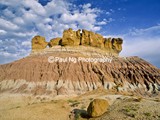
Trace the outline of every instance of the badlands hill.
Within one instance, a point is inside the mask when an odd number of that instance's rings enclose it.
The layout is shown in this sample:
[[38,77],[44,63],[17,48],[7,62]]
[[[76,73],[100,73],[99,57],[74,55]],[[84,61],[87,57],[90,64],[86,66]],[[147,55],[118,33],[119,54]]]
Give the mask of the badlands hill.
[[144,60],[138,57],[119,57],[119,53],[121,52],[123,40],[120,38],[104,38],[99,34],[90,31],[84,30],[73,31],[72,29],[68,29],[63,32],[62,38],[55,38],[49,41],[51,42],[46,42],[44,37],[40,36],[35,36],[32,40],[32,50],[29,56],[11,63],[0,65],[0,92],[23,93],[31,94],[36,95],[52,95],[50,96],[62,95],[81,94],[99,88],[104,88],[107,90],[111,90],[120,92],[137,93],[144,95],[148,95],[159,94],[160,88],[160,70],[151,64]]
[[0,120],[160,120],[160,70],[146,61],[136,56],[132,57],[120,57],[119,54],[122,49],[123,40],[120,38],[104,38],[99,34],[90,31],[84,30],[73,31],[72,28],[64,31],[62,37],[50,39],[50,42],[46,42],[45,38],[41,36],[35,36],[32,40],[32,49],[30,55],[26,57],[8,64],[0,65]]

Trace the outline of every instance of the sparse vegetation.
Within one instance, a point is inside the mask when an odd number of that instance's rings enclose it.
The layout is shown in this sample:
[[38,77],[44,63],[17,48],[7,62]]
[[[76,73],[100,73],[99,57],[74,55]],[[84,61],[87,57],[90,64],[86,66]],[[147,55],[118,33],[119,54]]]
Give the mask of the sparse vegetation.
[[68,102],[71,103],[77,102],[77,100],[73,100],[69,99]]
[[136,98],[127,98],[126,101],[129,102],[141,102],[142,101],[142,97],[138,97]]
[[79,102],[75,102],[70,105],[72,107],[79,107],[77,106],[81,103]]
[[123,114],[126,114],[127,116],[134,117],[135,119],[137,112],[137,111],[139,108],[140,107],[136,104],[137,105],[128,106],[124,106],[126,107],[121,110],[125,113]]
[[144,115],[149,117],[150,115],[151,117],[151,113],[147,112],[145,113],[144,114]]
[[73,116],[74,118],[74,120],[86,120],[86,118],[90,118],[89,117],[86,110],[76,109],[75,109],[71,112],[72,116],[71,114],[70,117]]
[[80,117],[80,113],[77,113],[75,116],[75,120],[78,120]]
[[15,107],[18,108],[20,108],[20,106]]
[[81,103],[79,101],[75,100],[68,100],[69,103],[71,107],[79,107],[77,106]]
[[136,117],[136,113],[130,112],[132,113],[128,113],[127,115],[134,118]]

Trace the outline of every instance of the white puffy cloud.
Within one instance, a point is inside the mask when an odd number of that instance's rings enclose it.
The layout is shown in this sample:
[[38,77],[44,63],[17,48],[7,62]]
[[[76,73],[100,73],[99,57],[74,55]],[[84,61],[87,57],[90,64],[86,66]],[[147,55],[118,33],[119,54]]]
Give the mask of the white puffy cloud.
[[24,25],[25,24],[23,19],[20,17],[15,17],[13,20],[14,23],[18,25]]
[[[0,19],[0,42],[2,42],[2,44],[0,44],[0,63],[6,63],[24,56],[28,54],[29,54],[31,47],[31,38],[36,35],[38,34],[46,37],[47,42],[48,41],[52,38],[56,37],[61,36],[64,29],[72,28],[75,30],[81,28],[90,30],[94,31],[98,31],[101,29],[101,25],[104,25],[108,23],[104,21],[97,21],[97,17],[101,12],[101,10],[97,8],[93,8],[91,4],[90,3],[78,6],[68,1],[58,0],[52,0],[49,2],[44,6],[37,1],[39,0],[1,0],[0,5],[4,6],[6,6],[1,8]],[[14,45],[9,44],[12,42]]]
[[29,41],[23,41],[21,45],[24,46],[28,46],[26,47],[31,46],[31,42]]
[[106,21],[100,21],[102,22],[98,22],[97,25],[103,25],[107,24]]
[[0,30],[0,35],[3,35],[7,33],[5,30]]
[[8,21],[2,18],[0,18],[0,25],[1,29],[6,30],[18,30],[20,28],[18,26],[10,21]]
[[49,1],[45,7],[44,5],[44,7],[47,12],[47,14],[46,12],[47,16],[49,16],[61,14],[66,13],[70,13],[69,8],[69,6],[72,7],[74,6],[69,3],[65,1],[61,0],[52,0],[50,3]]
[[15,13],[14,15],[13,12],[7,9],[6,8],[3,12],[4,16],[11,18],[14,18],[15,17]]
[[1,0],[1,4],[9,6],[14,6],[15,7],[20,5],[18,3],[22,2],[20,1],[22,0],[14,0],[10,1],[6,0]]
[[45,8],[39,3],[37,1],[33,0],[23,0],[22,3],[24,6],[25,7],[32,9],[30,10],[34,12],[32,13],[36,13],[34,14],[45,16],[46,12]]

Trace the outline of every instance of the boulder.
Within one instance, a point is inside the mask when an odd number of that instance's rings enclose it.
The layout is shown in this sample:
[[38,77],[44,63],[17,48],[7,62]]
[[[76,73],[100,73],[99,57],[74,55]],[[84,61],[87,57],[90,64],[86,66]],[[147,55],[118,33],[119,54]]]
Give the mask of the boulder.
[[80,34],[80,30],[76,31],[73,31],[70,27],[68,30],[64,30],[63,35],[62,41],[61,45],[64,46],[68,45],[71,46],[76,46],[80,45],[80,39],[81,35]]
[[104,40],[102,35],[95,33],[91,31],[88,31],[83,29],[82,32],[82,36],[81,40],[82,38],[81,43],[83,45],[90,45],[88,46],[103,48],[104,46]]
[[109,105],[108,101],[107,101],[103,99],[94,99],[89,105],[87,109],[87,112],[90,117],[96,117],[100,116],[106,112],[109,106]]
[[48,43],[46,42],[44,37],[37,35],[39,36],[35,36],[32,40],[32,50],[36,50],[45,49],[47,47]]
[[52,47],[57,45],[61,45],[62,38],[58,37],[59,38],[55,38],[51,39],[49,43],[48,44],[49,47]]

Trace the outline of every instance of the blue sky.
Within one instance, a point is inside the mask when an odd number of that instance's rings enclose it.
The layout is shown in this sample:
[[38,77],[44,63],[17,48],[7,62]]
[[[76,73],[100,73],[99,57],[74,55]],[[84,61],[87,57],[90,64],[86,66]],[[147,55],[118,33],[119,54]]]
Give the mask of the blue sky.
[[71,27],[75,30],[80,29],[78,28],[91,30],[99,33],[106,37],[121,37],[124,39],[123,50],[120,55],[123,56],[138,56],[150,62],[156,66],[160,68],[160,12],[160,0],[11,0],[0,0],[0,64],[6,63],[22,58],[30,54],[31,48],[31,38],[36,35],[41,35],[46,37],[47,41],[51,39],[62,35],[63,30]]

